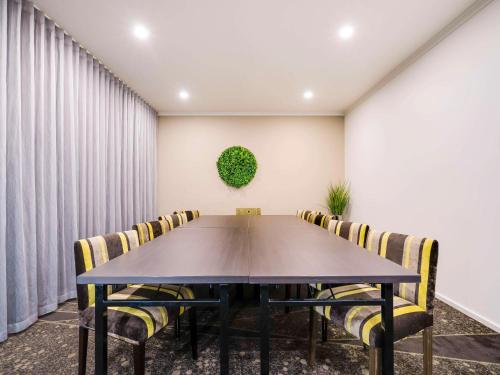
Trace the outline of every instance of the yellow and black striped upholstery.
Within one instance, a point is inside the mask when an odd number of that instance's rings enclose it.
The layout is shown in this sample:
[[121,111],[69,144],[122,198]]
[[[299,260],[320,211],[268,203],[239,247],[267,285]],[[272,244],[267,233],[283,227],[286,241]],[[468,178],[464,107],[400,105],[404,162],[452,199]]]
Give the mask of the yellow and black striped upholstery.
[[133,225],[132,229],[136,231],[138,235],[139,240],[139,244],[141,245],[154,239],[164,234],[168,231],[172,229],[167,221],[163,220],[159,220],[157,221],[152,221],[148,222],[140,223]]
[[[108,333],[113,336],[136,345],[143,342],[164,327],[185,310],[177,308],[167,309],[163,307],[108,307]],[[76,276],[98,266],[139,246],[137,231],[120,232],[76,241],[74,247]],[[194,298],[193,292],[189,288],[170,285],[154,286],[138,285],[108,286],[108,299],[143,299],[148,298],[183,299]],[[80,326],[90,329],[94,329],[95,301],[95,284],[77,285],[77,291]]]
[[[422,279],[420,283],[407,283],[395,285],[394,310],[394,335],[396,340],[412,335],[432,325],[434,320],[432,315],[438,254],[438,244],[435,240],[385,232],[381,233],[374,232],[368,235],[371,236],[370,251],[377,251],[380,255],[420,274]],[[351,334],[361,339],[365,344],[379,348],[382,344],[381,316],[380,307],[376,306],[341,306],[336,308],[324,307],[315,307],[316,311],[328,319],[332,319],[336,324],[343,327]],[[350,284],[323,290],[317,295],[317,299],[365,299],[380,298],[380,288],[365,284]]]
[[321,212],[309,210],[298,210],[296,214],[296,216],[307,221],[309,221],[311,215],[318,214]]
[[329,225],[332,220],[338,220],[338,216],[334,215],[329,215],[318,213],[313,213],[311,214],[310,214],[308,219],[307,221],[311,223],[319,226],[325,229],[328,229]]
[[178,214],[180,214],[188,220],[186,221],[191,221],[195,218],[197,218],[201,215],[200,214],[199,210],[184,210],[180,211],[175,211],[174,214],[180,213]]
[[326,215],[326,218],[322,226],[324,229],[328,229],[331,221],[336,220],[338,221],[339,220],[339,216],[337,215]]
[[335,233],[336,235],[355,243],[359,246],[365,247],[367,235],[369,230],[369,226],[367,224],[363,224],[351,222],[334,220],[330,220],[328,228],[329,231]]
[[[82,240],[76,241],[74,245],[75,267],[76,275],[86,272],[102,264],[139,246],[137,232],[132,231],[119,232],[102,236],[98,236]],[[84,285],[77,284],[78,305],[80,311],[95,303],[95,288],[94,284]],[[108,288],[108,294],[112,291]]]
[[169,215],[159,216],[158,220],[163,220],[168,222],[170,229],[171,230],[178,227],[179,226],[183,225],[183,223],[182,218],[180,214],[173,214]]
[[314,213],[310,213],[307,218],[306,221],[313,224],[320,223],[317,225],[321,225],[322,222],[324,222],[325,215],[322,214],[318,212],[312,212]]
[[[166,326],[184,312],[184,308],[167,308],[159,306],[151,306],[149,307],[108,307],[108,334],[115,337],[136,345],[145,341]],[[107,299],[158,299],[165,300],[188,299],[194,298],[192,290],[184,286],[166,285],[142,285],[134,284],[124,289],[109,295]],[[90,329],[94,329],[95,306],[93,304],[81,312],[79,317],[80,325]]]
[[399,296],[424,308],[432,311],[434,298],[436,278],[438,253],[438,245],[437,241],[427,238],[420,238],[413,236],[387,232],[381,232],[369,230],[366,246],[367,250],[377,252],[377,254],[394,262],[421,275],[421,282],[417,284],[413,283],[407,283],[395,284],[395,295]]
[[187,214],[183,211],[174,211],[173,215],[179,215],[180,218],[182,223],[181,225],[187,224],[189,220],[188,219]]

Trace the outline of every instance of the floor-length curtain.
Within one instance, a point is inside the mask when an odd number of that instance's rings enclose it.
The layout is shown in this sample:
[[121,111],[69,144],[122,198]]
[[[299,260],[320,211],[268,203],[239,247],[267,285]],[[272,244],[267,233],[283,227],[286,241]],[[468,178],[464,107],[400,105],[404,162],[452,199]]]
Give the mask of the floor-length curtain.
[[54,23],[33,7],[31,2],[19,0],[0,0],[0,341],[6,339],[8,333],[17,332],[31,325],[39,316],[55,309],[58,303],[75,296],[75,280],[73,254],[73,242],[79,238],[130,228],[134,222],[153,218],[155,213],[156,145],[157,114],[154,110]]

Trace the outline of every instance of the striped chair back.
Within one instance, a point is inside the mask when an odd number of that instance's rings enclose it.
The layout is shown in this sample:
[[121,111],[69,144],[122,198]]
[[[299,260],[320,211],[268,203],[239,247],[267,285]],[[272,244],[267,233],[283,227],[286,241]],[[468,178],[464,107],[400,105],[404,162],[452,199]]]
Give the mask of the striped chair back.
[[326,217],[322,226],[323,228],[328,229],[331,221],[334,220],[339,220],[339,216],[337,215],[326,215]]
[[195,218],[196,218],[200,216],[200,214],[199,210],[182,210],[180,211],[174,211],[174,214],[180,214],[185,220],[186,218],[186,222],[191,221]]
[[321,213],[317,211],[307,210],[298,210],[296,216],[307,221],[309,221],[310,216],[313,214],[319,214]]
[[327,215],[326,215],[319,213],[313,213],[311,214],[310,214],[307,220],[308,222],[319,226],[323,226],[326,219],[327,219]]
[[[77,276],[127,252],[139,246],[137,231],[131,230],[130,231],[120,232],[79,240],[74,243],[75,267]],[[83,310],[95,303],[95,285],[91,284],[87,285],[79,285],[78,283],[77,288],[78,310]],[[110,293],[112,288],[108,286],[108,293]]]
[[320,214],[312,214],[309,219],[309,223],[310,222],[321,227],[328,230],[329,224],[332,220],[338,220],[338,216],[336,215],[328,215],[322,214],[318,213]]
[[179,226],[183,225],[182,218],[180,214],[173,214],[169,215],[159,216],[158,220],[162,220],[167,221],[171,230],[178,227]]
[[367,234],[368,234],[369,226],[366,224],[355,223],[355,222],[340,221],[333,219],[329,221],[328,229],[330,232],[334,232],[336,235],[355,243],[359,246],[365,247]]
[[379,255],[396,263],[421,275],[421,279],[420,283],[407,283],[395,284],[394,289],[396,295],[417,305],[432,313],[434,302],[438,255],[438,241],[428,238],[421,238],[413,236],[388,232],[381,232],[369,230],[366,247],[368,251],[376,251]]
[[154,239],[164,234],[171,229],[167,221],[163,220],[156,221],[152,221],[148,222],[140,223],[133,225],[132,229],[136,231],[138,235],[139,240],[139,244],[141,245]]
[[183,225],[189,222],[187,215],[184,211],[175,211],[174,210],[173,215],[178,215],[181,221],[181,225]]

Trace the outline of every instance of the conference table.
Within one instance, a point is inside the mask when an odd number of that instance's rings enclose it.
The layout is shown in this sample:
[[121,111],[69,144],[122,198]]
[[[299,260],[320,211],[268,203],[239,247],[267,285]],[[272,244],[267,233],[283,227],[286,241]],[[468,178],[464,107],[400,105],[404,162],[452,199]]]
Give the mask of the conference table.
[[[384,343],[382,350],[382,373],[392,375],[394,371],[393,324],[393,284],[405,282],[420,282],[419,275],[362,248],[322,228],[291,215],[236,216],[226,215],[206,215],[195,219],[121,256],[78,276],[77,284],[96,284],[95,323],[95,374],[107,373],[107,333],[106,308],[113,306],[205,306],[218,307],[220,311],[220,374],[229,374],[228,328],[229,324],[229,285],[234,284],[249,284],[260,285],[260,365],[262,374],[269,374],[270,306],[334,306],[377,305],[381,306]],[[269,295],[270,285],[312,283],[336,284],[343,283],[381,283],[381,298],[369,300],[318,300],[314,298],[271,299]],[[107,299],[107,284],[210,284],[219,286],[219,297],[172,301],[152,300],[127,300]]]

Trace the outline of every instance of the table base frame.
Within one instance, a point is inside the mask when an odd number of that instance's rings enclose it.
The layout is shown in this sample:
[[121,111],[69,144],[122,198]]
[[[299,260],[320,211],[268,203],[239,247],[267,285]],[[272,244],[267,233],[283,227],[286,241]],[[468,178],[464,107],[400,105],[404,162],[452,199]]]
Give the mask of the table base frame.
[[229,289],[228,284],[219,284],[219,299],[211,299],[161,300],[109,300],[107,294],[107,284],[95,284],[95,291],[96,296],[95,307],[95,373],[101,375],[107,374],[107,308],[114,306],[145,307],[150,306],[179,307],[199,306],[202,307],[218,306],[220,310],[220,375],[227,375],[229,371],[228,337],[229,317]]
[[299,307],[310,306],[308,307],[321,306],[381,306],[381,311],[382,315],[381,324],[383,333],[382,360],[382,375],[394,375],[394,337],[393,314],[393,293],[394,291],[392,283],[383,283],[381,286],[381,298],[364,300],[349,299],[337,300],[333,299],[329,300],[318,300],[314,298],[277,300],[279,299],[270,299],[269,294],[269,284],[260,284],[260,350],[261,374],[265,375],[269,374],[270,362],[269,344],[270,340],[270,306],[292,306]]

